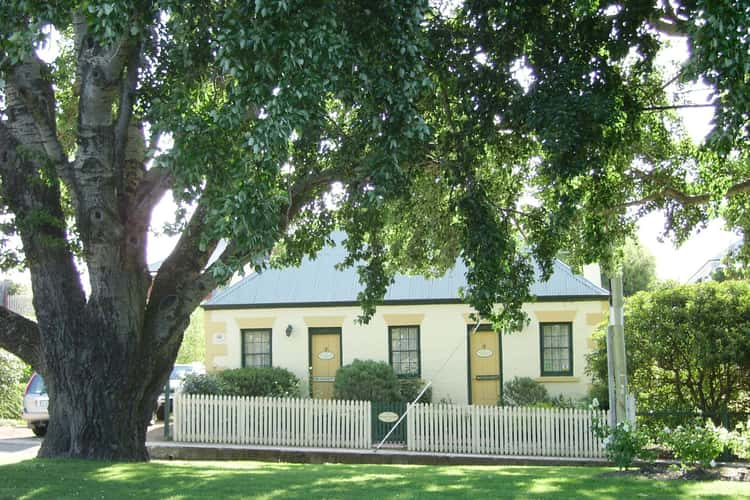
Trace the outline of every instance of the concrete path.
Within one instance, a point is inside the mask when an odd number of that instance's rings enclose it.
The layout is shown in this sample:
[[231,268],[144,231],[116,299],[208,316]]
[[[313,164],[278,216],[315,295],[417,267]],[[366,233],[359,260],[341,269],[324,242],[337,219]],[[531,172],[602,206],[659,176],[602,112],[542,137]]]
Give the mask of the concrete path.
[[[5,465],[18,462],[36,457],[42,442],[43,438],[36,437],[30,429],[24,425],[20,424],[16,425],[8,425],[0,426],[0,465]],[[147,446],[152,441],[157,441],[164,440],[163,431],[163,423],[159,423],[151,426],[147,432]]]
[[13,426],[4,426],[0,427],[0,465],[14,463],[35,457],[43,439],[35,437],[31,430],[21,425],[15,425]]

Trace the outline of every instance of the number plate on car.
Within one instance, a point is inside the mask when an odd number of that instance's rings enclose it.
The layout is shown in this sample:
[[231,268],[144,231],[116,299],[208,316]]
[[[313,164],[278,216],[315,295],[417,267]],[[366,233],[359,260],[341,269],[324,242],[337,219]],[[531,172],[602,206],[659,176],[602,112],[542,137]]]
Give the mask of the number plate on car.
[[47,409],[48,407],[48,400],[38,400],[36,404],[38,408],[43,409]]

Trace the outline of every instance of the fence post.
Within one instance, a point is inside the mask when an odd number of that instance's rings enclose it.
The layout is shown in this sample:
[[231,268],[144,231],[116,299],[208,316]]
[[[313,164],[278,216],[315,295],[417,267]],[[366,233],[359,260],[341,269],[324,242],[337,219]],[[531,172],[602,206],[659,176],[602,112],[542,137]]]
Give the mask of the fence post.
[[165,396],[164,411],[164,436],[165,440],[171,440],[169,425],[170,415],[170,384],[169,380],[166,381],[164,392]]
[[632,425],[635,430],[636,426],[636,400],[634,395],[629,393],[626,397],[626,409],[625,407],[626,416],[625,420]]

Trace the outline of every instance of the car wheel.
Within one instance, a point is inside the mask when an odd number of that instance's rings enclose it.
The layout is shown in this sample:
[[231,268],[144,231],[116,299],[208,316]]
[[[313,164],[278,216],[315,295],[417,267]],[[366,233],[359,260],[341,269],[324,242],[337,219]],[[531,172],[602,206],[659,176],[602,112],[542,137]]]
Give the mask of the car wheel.
[[47,426],[45,425],[38,425],[34,424],[33,426],[32,424],[32,432],[38,437],[44,437],[46,434],[47,430]]
[[164,405],[160,405],[156,410],[156,419],[159,421],[163,421],[164,419]]

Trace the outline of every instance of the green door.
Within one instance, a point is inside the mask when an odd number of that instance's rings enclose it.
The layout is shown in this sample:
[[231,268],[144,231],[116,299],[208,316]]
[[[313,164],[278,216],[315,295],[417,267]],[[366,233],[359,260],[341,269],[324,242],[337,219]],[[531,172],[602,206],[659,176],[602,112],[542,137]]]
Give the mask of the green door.
[[[371,406],[372,410],[372,433],[373,445],[378,445],[389,432],[406,410],[407,403],[403,402],[388,403],[386,402],[373,402]],[[386,444],[406,446],[407,434],[406,427],[408,418],[404,418],[398,425],[385,442]]]

